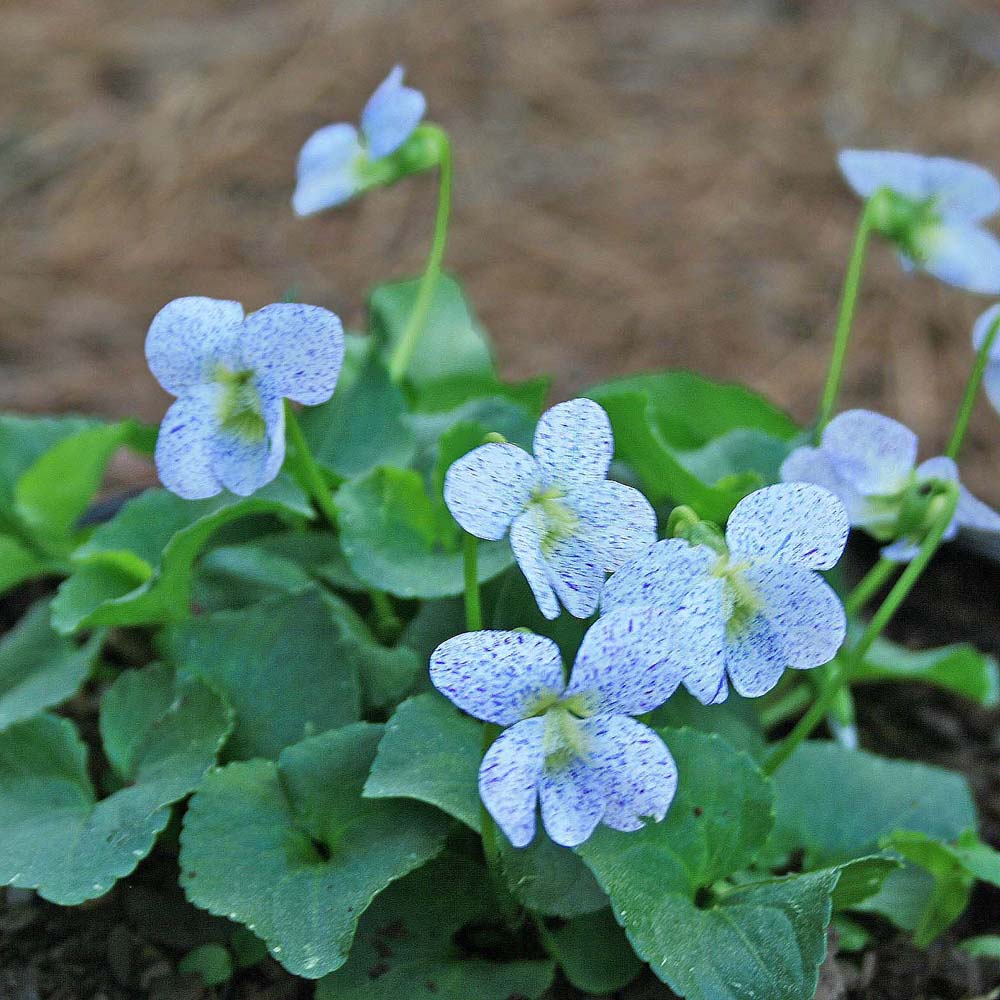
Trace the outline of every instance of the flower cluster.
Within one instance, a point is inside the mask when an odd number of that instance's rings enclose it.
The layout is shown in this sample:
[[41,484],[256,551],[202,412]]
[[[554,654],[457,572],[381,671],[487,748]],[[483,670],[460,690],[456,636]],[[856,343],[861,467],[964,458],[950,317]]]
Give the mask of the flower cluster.
[[612,428],[604,409],[589,399],[576,399],[553,407],[540,419],[534,438],[534,456],[509,443],[491,443],[480,446],[453,464],[446,475],[444,494],[448,508],[464,530],[481,539],[499,540],[509,533],[512,549],[544,615],[550,619],[558,617],[560,601],[573,616],[586,618],[596,610],[605,577],[655,541],[656,519],[651,505],[638,490],[606,479],[614,451]]
[[426,101],[422,93],[403,84],[404,69],[397,65],[370,97],[361,115],[361,131],[347,123],[331,124],[316,131],[303,146],[298,161],[298,179],[292,202],[294,210],[300,216],[310,215],[346,202],[368,188],[390,180],[392,172],[384,169],[386,159],[402,147],[420,123],[426,110]]
[[844,177],[856,193],[869,201],[873,227],[897,245],[905,268],[920,268],[947,283],[975,292],[993,294],[1000,292],[1000,241],[979,224],[1000,211],[1000,182],[991,174],[978,166],[949,158],[921,156],[903,152],[847,150],[840,153],[838,162]]
[[484,631],[461,634],[441,644],[431,656],[430,671],[433,684],[463,710],[482,720],[507,727],[486,752],[478,775],[481,800],[514,846],[523,847],[534,838],[538,802],[545,828],[552,840],[567,847],[584,843],[599,823],[624,832],[640,829],[647,818],[659,821],[666,813],[676,789],[677,771],[668,749],[653,730],[632,718],[662,705],[676,688],[680,677],[658,664],[656,612],[647,610],[606,615],[589,629],[579,649],[568,683],[564,681],[560,651],[553,640],[521,631]]
[[338,379],[344,355],[344,335],[339,317],[321,307],[293,304],[273,304],[245,317],[240,303],[197,296],[172,300],[155,316],[146,338],[146,354],[150,369],[163,388],[178,398],[164,416],[154,455],[161,480],[167,488],[187,499],[211,497],[225,488],[238,495],[249,495],[276,477],[285,456],[285,423],[283,397],[312,406],[330,399]]
[[[840,498],[852,523],[886,544],[881,553],[888,559],[905,563],[915,556],[929,525],[921,514],[927,495],[927,487],[939,480],[958,481],[956,462],[942,455],[917,464],[918,439],[911,430],[891,418],[866,410],[850,410],[835,417],[824,430],[818,447],[797,447],[784,462],[780,473],[785,481],[806,481],[820,485]],[[961,527],[994,532],[1000,531],[1000,516],[960,485],[957,511],[944,536],[946,540],[955,536]]]

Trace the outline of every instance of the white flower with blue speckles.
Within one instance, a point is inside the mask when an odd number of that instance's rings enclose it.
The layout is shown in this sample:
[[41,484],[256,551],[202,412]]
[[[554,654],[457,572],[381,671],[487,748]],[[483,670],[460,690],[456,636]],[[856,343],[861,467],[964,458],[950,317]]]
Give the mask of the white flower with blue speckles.
[[486,752],[479,771],[479,789],[483,803],[514,846],[525,847],[534,837],[539,801],[544,828],[555,843],[572,847],[584,842],[600,823],[621,831],[639,830],[647,819],[662,820],[673,798],[677,782],[676,766],[666,746],[654,731],[631,717],[661,706],[677,687],[679,675],[659,665],[658,630],[650,626],[660,613],[642,611],[605,616],[589,629],[580,648],[568,684],[564,680],[560,652],[553,640],[522,631],[486,631],[466,633],[445,641],[432,654],[429,671],[434,685],[464,711],[485,721],[508,727]]
[[[861,528],[880,541],[889,542],[882,550],[884,557],[906,563],[918,553],[922,537],[903,527],[909,511],[921,503],[921,490],[934,480],[958,480],[958,469],[951,459],[939,456],[917,465],[918,438],[906,425],[874,412],[860,409],[845,412],[832,419],[822,434],[819,447],[801,447],[793,451],[782,465],[781,474],[784,481],[804,481],[818,484],[838,496],[845,507],[852,525]],[[1000,516],[961,486],[956,515],[945,533],[944,540],[952,539],[961,527],[990,532],[1000,531]]]
[[733,510],[718,550],[678,538],[658,542],[610,578],[601,597],[602,612],[616,612],[626,608],[654,607],[666,613],[670,628],[660,639],[663,656],[685,664],[683,683],[705,705],[724,701],[728,694],[727,675],[738,694],[754,698],[772,690],[786,668],[807,669],[827,663],[838,651],[846,632],[845,612],[838,597],[816,571],[833,567],[844,550],[850,526],[842,504],[828,491],[806,483],[769,486],[742,499]]
[[301,149],[297,170],[297,185],[292,202],[295,213],[303,217],[343,203],[380,181],[379,162],[397,151],[415,131],[427,109],[423,93],[403,85],[404,69],[397,65],[370,97],[362,113],[360,134],[353,124],[341,123],[325,126],[311,136]]
[[970,163],[942,157],[927,157],[904,152],[845,150],[838,155],[839,166],[847,182],[860,197],[872,200],[872,222],[876,229],[897,245],[905,268],[920,268],[947,283],[982,294],[1000,293],[1000,241],[979,224],[1000,210],[1000,183],[991,173]]
[[[987,362],[983,377],[983,387],[987,396],[996,410],[1000,413],[1000,335],[996,335],[993,341],[988,355]],[[972,337],[974,349],[978,352],[983,345],[992,327],[1000,318],[1000,304],[991,307],[980,316],[974,325]]]
[[239,302],[187,296],[168,303],[154,318],[146,338],[146,355],[151,370],[164,389],[177,397],[163,419],[154,455],[161,480],[170,491],[189,499],[209,498],[225,489],[240,495],[249,495],[276,477],[285,455],[285,424],[283,397],[311,406],[327,401],[334,391],[344,356],[344,337],[339,317],[317,306],[274,303],[246,317]]
[[490,443],[473,450],[449,467],[443,493],[449,510],[464,530],[480,539],[499,540],[509,532],[513,551],[543,614],[550,619],[558,617],[560,601],[573,616],[585,618],[596,610],[605,576],[651,544],[656,538],[656,517],[651,505],[638,490],[606,479],[614,451],[612,428],[606,412],[592,400],[576,399],[553,407],[541,417],[534,438],[534,457],[513,444]]

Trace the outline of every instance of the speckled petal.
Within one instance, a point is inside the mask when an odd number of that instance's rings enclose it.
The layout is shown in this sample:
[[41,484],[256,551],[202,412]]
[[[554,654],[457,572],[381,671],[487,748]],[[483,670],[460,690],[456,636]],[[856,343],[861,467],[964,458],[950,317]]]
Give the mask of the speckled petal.
[[733,561],[780,562],[815,569],[829,569],[838,561],[845,547],[850,525],[843,504],[831,493],[820,487],[805,483],[782,483],[759,490],[742,499],[733,510],[727,526],[726,537]]
[[519,722],[503,732],[486,752],[479,770],[479,792],[484,805],[500,828],[515,847],[526,847],[533,839],[536,827],[536,806],[544,759],[543,745],[545,726],[544,718],[533,718]]
[[553,542],[542,550],[549,573],[549,580],[559,600],[567,611],[576,618],[587,618],[596,612],[599,604],[601,590],[606,578],[602,561],[589,540],[582,535],[573,535]]
[[214,471],[227,489],[240,496],[249,496],[274,479],[280,470],[285,457],[285,418],[283,404],[280,398],[263,397],[261,402],[266,429],[265,436],[260,440],[252,440],[233,432],[220,431],[216,437],[213,464]]
[[822,447],[842,479],[862,495],[892,495],[904,488],[916,462],[918,443],[917,436],[904,425],[883,415],[867,410],[856,409],[845,412],[834,418],[823,432]]
[[588,399],[578,398],[552,407],[539,419],[534,438],[534,453],[541,467],[547,485],[557,485],[568,491],[587,485],[599,483],[605,479],[612,459],[614,447],[611,424],[606,412],[596,403]]
[[515,557],[533,593],[539,608],[544,617],[551,620],[558,618],[560,613],[559,602],[550,580],[550,570],[541,552],[541,543],[543,532],[538,512],[533,509],[529,509],[515,519],[511,527],[510,542]]
[[928,157],[905,152],[846,150],[839,155],[838,162],[847,181],[860,196],[868,198],[881,188],[888,188],[915,200],[935,198],[937,207],[945,219],[958,222],[976,222],[995,214],[1000,208],[1000,184],[990,172],[976,165],[945,157]]
[[593,711],[603,714],[623,713],[637,715],[650,711],[664,703],[679,686],[684,665],[672,652],[670,641],[670,615],[651,608],[615,611],[603,616],[588,630],[579,649],[566,695],[581,694],[588,698]]
[[516,517],[523,512],[540,480],[538,466],[534,459],[522,449],[512,444],[489,443],[476,448],[453,463],[447,471],[444,486],[444,499],[452,515],[464,530],[482,539],[498,540],[504,537]]
[[828,584],[817,574],[810,570],[777,564],[771,565],[759,564],[746,570],[742,578],[755,592],[762,604],[761,611],[780,638],[788,666],[799,669],[809,669],[829,662],[840,648],[846,635],[846,616],[840,599]]
[[601,561],[606,572],[612,573],[653,545],[656,540],[656,515],[650,503],[642,493],[631,487],[615,482],[606,481],[592,488],[586,488],[567,497],[567,503],[578,515],[589,543]]
[[573,848],[587,840],[601,820],[605,807],[603,783],[599,774],[581,759],[577,758],[557,769],[544,768],[539,786],[542,820],[548,834],[555,843]]
[[420,91],[403,85],[404,71],[403,66],[396,66],[372,94],[363,110],[361,124],[371,158],[376,159],[389,155],[403,145],[419,124],[426,111],[426,99]]
[[522,631],[486,630],[464,633],[447,640],[435,649],[430,658],[430,678],[435,687],[467,713],[488,722],[509,725],[523,718],[543,695],[563,692],[562,661],[558,646],[550,639]]
[[698,580],[686,595],[683,604],[672,617],[674,656],[683,666],[682,681],[687,690],[703,704],[715,704],[725,700],[728,693],[725,677],[726,622],[729,614],[725,601],[724,582],[721,578],[706,575]]
[[239,337],[244,313],[240,303],[203,297],[186,297],[172,300],[156,314],[148,330],[145,346],[146,357],[151,371],[163,388],[175,395],[179,395],[189,388],[205,384],[211,379],[216,364],[230,365],[235,345]]
[[305,143],[300,153],[297,169],[297,184],[292,200],[293,211],[300,216],[310,215],[346,202],[358,192],[360,186],[358,168],[365,155],[356,129],[352,125],[341,123],[325,126],[314,133]]
[[213,469],[213,458],[219,426],[217,417],[218,401],[218,389],[213,385],[190,389],[169,408],[161,424],[155,450],[155,461],[161,482],[170,491],[186,499],[202,499],[221,493],[223,485]]
[[991,295],[1000,293],[1000,242],[992,233],[973,225],[949,224],[935,228],[931,234],[921,240],[921,248],[925,256],[922,266],[929,273],[946,283],[971,292]]
[[343,363],[345,344],[341,320],[333,313],[320,307],[293,303],[280,303],[267,306],[246,318],[240,346],[243,358],[248,368],[254,371],[263,393],[285,397],[306,405],[316,405],[327,401],[333,394]]
[[647,726],[623,715],[597,717],[584,723],[591,745],[588,761],[601,777],[605,803],[602,822],[614,830],[633,831],[641,829],[647,819],[657,822],[664,818],[676,791],[677,783],[677,768],[670,752],[658,735]]
[[860,525],[864,523],[866,504],[864,499],[838,472],[828,453],[820,448],[804,446],[793,450],[781,466],[781,479],[785,482],[808,482],[826,489],[840,499],[847,511],[851,525]]
[[726,667],[734,689],[743,697],[758,697],[764,695],[776,685],[789,663],[781,640],[777,633],[762,615],[758,615],[747,624],[736,637],[727,637]]
[[687,593],[699,578],[707,575],[718,556],[705,546],[692,546],[682,539],[668,539],[657,542],[626,564],[607,581],[601,594],[601,606],[604,613],[619,608],[649,605],[653,604],[668,611],[675,611],[683,606]]

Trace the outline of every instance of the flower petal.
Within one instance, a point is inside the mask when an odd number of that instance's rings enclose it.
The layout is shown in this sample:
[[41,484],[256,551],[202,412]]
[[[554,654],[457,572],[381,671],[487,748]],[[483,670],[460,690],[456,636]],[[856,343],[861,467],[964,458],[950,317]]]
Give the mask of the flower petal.
[[474,449],[454,462],[447,471],[444,486],[444,499],[453,517],[465,531],[483,539],[498,540],[504,537],[516,517],[523,512],[540,480],[537,463],[526,451],[512,444],[489,443]]
[[1000,294],[1000,241],[991,233],[974,225],[955,223],[936,227],[921,241],[921,249],[924,255],[922,266],[929,273],[948,284],[979,294]]
[[606,480],[594,488],[586,488],[567,498],[568,505],[576,511],[583,525],[589,543],[601,561],[606,572],[613,573],[656,542],[656,515],[650,503],[641,492],[626,485]]
[[519,722],[503,732],[488,749],[480,766],[478,783],[480,796],[487,810],[515,848],[527,846],[533,838],[536,826],[536,807],[539,783],[543,769],[545,720],[541,718],[533,718]]
[[736,692],[745,697],[758,697],[770,691],[777,683],[789,663],[780,637],[763,615],[758,615],[743,628],[737,637],[727,637],[726,664],[728,673]]
[[558,646],[550,639],[522,631],[486,630],[464,633],[447,640],[435,649],[430,658],[430,679],[437,689],[467,713],[488,722],[509,725],[525,717],[537,701],[546,695],[562,693],[564,686],[561,657]]
[[261,402],[266,431],[263,437],[257,440],[250,439],[237,433],[220,430],[215,439],[215,450],[213,458],[213,470],[228,490],[240,496],[249,496],[274,479],[280,470],[285,454],[285,415],[281,399],[276,397],[263,397]]
[[607,581],[601,594],[601,606],[604,613],[619,608],[653,605],[669,611],[676,611],[682,607],[687,593],[699,578],[708,574],[717,557],[707,546],[692,546],[683,539],[674,538],[657,542],[626,564]]
[[[1000,320],[1000,302],[984,311],[975,322],[972,332],[972,342],[974,350],[978,352],[983,345],[993,325]],[[989,355],[991,361],[1000,362],[1000,333],[994,336]]]
[[378,159],[394,152],[408,139],[422,119],[426,110],[426,99],[420,91],[403,85],[404,70],[402,66],[396,66],[376,89],[367,102],[361,116],[361,125],[371,159]]
[[211,380],[213,368],[219,364],[231,367],[233,351],[241,332],[243,309],[239,302],[193,296],[173,300],[158,312],[150,325],[145,344],[146,357],[151,371],[163,388],[177,396],[187,389]]
[[788,667],[808,669],[827,663],[835,656],[846,636],[846,615],[839,597],[821,577],[811,570],[777,564],[762,564],[746,569],[743,579],[751,586],[762,604],[761,612],[780,638]]
[[838,561],[844,549],[849,531],[849,521],[843,505],[831,492],[807,483],[782,483],[759,490],[742,499],[732,511],[725,536],[734,560],[747,559],[752,562],[780,562],[815,569],[829,569]]
[[318,405],[332,397],[342,367],[345,345],[341,320],[333,313],[320,307],[293,303],[280,303],[267,306],[249,316],[245,322],[240,347],[244,362],[254,371],[263,392],[270,395],[285,397],[307,405]]
[[782,464],[780,474],[783,482],[808,482],[821,487],[836,495],[844,505],[852,525],[862,525],[866,506],[863,496],[841,476],[828,452],[821,448],[802,446],[792,451]]
[[558,619],[560,612],[559,602],[550,580],[550,571],[541,550],[543,532],[539,512],[530,508],[515,519],[511,527],[510,542],[515,557],[534,595],[539,608],[544,617],[550,620]]
[[614,449],[612,428],[606,412],[596,403],[588,399],[579,398],[554,406],[542,415],[536,428],[533,450],[541,468],[547,485],[556,485],[568,491],[584,485],[595,484],[605,479],[612,459]]
[[168,410],[161,424],[155,450],[155,461],[161,482],[170,491],[186,499],[201,499],[213,496],[221,492],[224,486],[212,467],[219,427],[217,415],[218,407],[218,390],[213,384],[190,390],[176,400]]
[[726,700],[728,690],[725,680],[726,623],[729,613],[725,605],[724,581],[719,577],[705,576],[694,585],[685,597],[684,604],[672,618],[674,655],[683,666],[683,683],[686,689],[703,704],[716,704]]
[[920,551],[920,544],[910,537],[905,537],[883,547],[880,551],[880,557],[898,563],[906,563],[912,560]]
[[869,198],[881,188],[887,188],[915,200],[935,198],[938,211],[946,220],[969,223],[980,221],[1000,211],[1000,184],[990,172],[976,165],[946,157],[928,157],[905,152],[846,150],[837,156],[840,168],[851,187],[863,198]]
[[840,414],[831,421],[822,434],[822,448],[843,480],[862,495],[892,495],[904,488],[913,469],[917,456],[918,438],[910,429],[897,421],[872,411],[857,409]]
[[673,694],[680,682],[685,665],[672,651],[669,639],[671,615],[648,607],[642,609],[620,610],[604,615],[588,630],[578,652],[566,695],[580,694],[592,700],[592,711],[603,715],[620,713],[638,715],[659,707]]
[[593,614],[598,608],[602,588],[606,578],[602,561],[589,540],[581,534],[574,534],[542,547],[541,551],[549,572],[549,581],[561,603],[570,614],[578,618],[586,618]]
[[548,834],[555,843],[573,848],[587,840],[600,821],[605,807],[603,783],[599,774],[581,758],[575,758],[567,764],[556,769],[544,768],[539,786],[542,820]]
[[663,819],[675,794],[677,785],[677,768],[670,752],[656,732],[645,725],[623,715],[597,717],[584,723],[592,748],[587,760],[602,778],[605,805],[602,822],[613,829],[632,832],[642,828],[647,818],[657,822]]
[[342,123],[325,126],[314,133],[303,146],[299,156],[297,168],[297,184],[292,200],[293,209],[298,216],[306,216],[346,202],[358,192],[360,185],[357,167],[365,155],[356,129],[351,125]]
[[[945,540],[955,536],[959,527],[982,531],[995,532],[1000,531],[1000,515],[959,484],[959,497],[952,531],[945,536]],[[935,479],[958,481],[959,477],[958,467],[953,460],[945,456],[939,456],[925,461],[916,469],[916,475],[919,482]]]

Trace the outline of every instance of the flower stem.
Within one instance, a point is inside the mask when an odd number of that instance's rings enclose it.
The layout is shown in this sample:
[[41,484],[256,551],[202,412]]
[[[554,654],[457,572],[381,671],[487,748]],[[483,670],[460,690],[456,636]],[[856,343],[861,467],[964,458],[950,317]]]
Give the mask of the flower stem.
[[957,482],[948,481],[941,484],[941,494],[944,504],[939,515],[924,539],[917,555],[905,568],[882,604],[869,623],[858,642],[851,650],[841,653],[831,662],[826,684],[815,702],[764,764],[763,771],[770,776],[780,767],[803,741],[807,739],[837,701],[840,690],[851,678],[847,663],[856,664],[863,659],[880,636],[927,566],[940,544],[954,517],[959,495]]
[[291,404],[285,400],[285,411],[287,436],[294,449],[294,457],[293,474],[313,501],[316,507],[332,528],[336,529],[338,522],[338,514],[329,488],[324,478],[323,473],[311,452]]
[[446,245],[451,206],[452,162],[450,141],[443,130],[436,129],[434,133],[438,144],[439,190],[432,245],[412,309],[402,336],[390,360],[389,373],[394,383],[401,383],[411,361],[428,316],[440,274]]
[[868,241],[873,225],[872,200],[865,202],[858,224],[852,251],[844,281],[834,339],[833,351],[814,432],[817,442],[833,415],[840,389],[847,351],[849,345]]
[[471,632],[481,630],[483,626],[480,593],[478,579],[478,539],[469,533],[464,536],[464,590],[466,629]]
[[965,437],[971,416],[990,356],[991,350],[1000,330],[1000,314],[990,326],[984,339],[976,354],[974,364],[967,381],[963,397],[945,453],[948,458],[956,461]]
[[857,615],[861,610],[878,592],[887,582],[897,568],[898,564],[886,558],[880,558],[864,577],[847,596],[844,602],[845,611],[849,617]]

